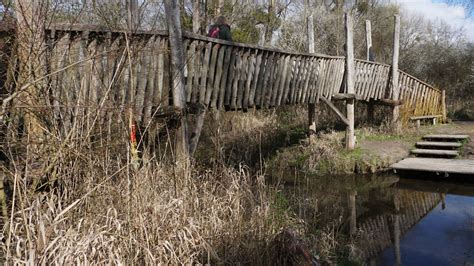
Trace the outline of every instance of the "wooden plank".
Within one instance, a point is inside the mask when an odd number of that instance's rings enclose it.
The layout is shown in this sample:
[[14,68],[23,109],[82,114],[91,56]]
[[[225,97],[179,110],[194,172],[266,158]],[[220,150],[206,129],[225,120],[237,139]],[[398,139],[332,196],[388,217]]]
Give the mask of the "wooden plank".
[[203,44],[205,48],[204,50],[203,57],[201,61],[202,63],[201,67],[200,84],[199,97],[199,101],[201,104],[205,104],[207,106],[206,100],[207,84],[207,79],[211,54],[212,48],[212,43],[208,43],[205,45]]
[[251,106],[255,106],[256,104],[256,99],[257,87],[259,80],[260,82],[259,78],[262,67],[261,68],[263,53],[257,51],[255,67],[255,69],[253,73],[253,77],[252,81],[250,94],[249,97],[249,105]]
[[330,101],[324,97],[321,97],[321,100],[329,106],[337,115],[346,125],[349,125],[350,122],[340,110]]
[[426,135],[422,138],[427,140],[430,139],[438,139],[451,140],[460,141],[464,140],[469,139],[469,135],[457,135],[439,134],[433,134],[429,135]]
[[424,116],[415,116],[408,118],[411,120],[429,119],[434,118],[438,118],[443,116],[441,115],[426,115]]
[[143,117],[142,121],[146,126],[151,120],[151,110],[153,103],[153,95],[155,90],[155,86],[157,67],[156,52],[155,47],[156,43],[156,39],[154,37],[149,40],[145,50],[146,55],[145,55],[148,59],[146,71],[146,86],[143,107]]
[[257,80],[255,95],[255,105],[257,106],[261,106],[261,102],[263,91],[264,75],[265,77],[266,68],[268,65],[268,56],[269,58],[268,52],[263,52],[261,60],[260,68],[259,73]]
[[251,51],[249,56],[245,84],[245,88],[243,102],[242,104],[244,109],[247,109],[251,100],[251,95],[252,83],[255,79],[254,72],[255,72],[255,68],[256,60],[257,60],[255,51]]
[[291,80],[289,91],[289,103],[293,103],[295,102],[296,88],[296,84],[298,80],[299,73],[301,70],[302,58],[299,56],[298,55],[295,59],[295,63]]
[[209,72],[209,62],[211,59],[212,43],[206,43],[208,44],[203,43],[203,53],[200,55],[202,56],[201,63],[201,77],[199,89],[199,103],[208,105],[204,102],[206,102],[207,82],[207,75]]
[[225,46],[220,46],[219,51],[217,62],[216,74],[214,80],[214,86],[212,98],[211,108],[218,108],[217,104],[220,96],[220,85],[222,77],[223,71],[223,67],[226,48]]
[[462,146],[463,146],[463,144],[458,142],[445,142],[427,141],[420,141],[416,143],[417,148],[418,147],[439,147],[454,148],[458,148]]
[[243,51],[242,64],[241,62],[240,72],[240,76],[238,82],[237,100],[236,105],[237,109],[242,109],[245,87],[247,79],[247,75],[249,66],[249,62],[250,50],[245,50],[247,51]]
[[265,73],[263,77],[263,86],[261,92],[260,106],[262,106],[262,107],[266,105],[266,96],[267,98],[269,80],[271,75],[272,70],[273,72],[274,63],[273,59],[275,55],[275,53],[272,53],[268,58],[266,62],[265,71]]
[[236,69],[236,59],[238,55],[236,54],[240,52],[237,50],[232,50],[230,55],[230,59],[227,77],[227,82],[225,88],[225,100],[224,105],[226,106],[230,106],[232,94],[233,80],[235,75]]
[[194,74],[192,87],[191,94],[191,100],[190,102],[194,103],[198,102],[199,98],[200,80],[202,72],[201,73],[202,64],[202,60],[204,56],[203,50],[205,46],[203,42],[197,42],[196,45],[196,50],[193,56],[194,60]]
[[147,74],[150,69],[150,57],[148,53],[150,50],[149,44],[151,40],[148,38],[141,43],[138,53],[139,62],[138,66],[137,79],[137,92],[135,102],[135,118],[137,122],[141,122],[143,117],[142,118],[143,110],[143,105],[145,101],[146,88],[147,84]]
[[[163,98],[164,85],[165,59],[164,61],[165,53],[165,49],[163,40],[158,40],[155,44],[157,54],[156,58],[157,62],[156,79],[156,88],[153,94],[153,106],[157,107],[162,104]],[[188,77],[187,82],[192,83],[192,78],[190,78],[190,68],[193,64],[188,64]],[[191,88],[189,91],[189,95],[187,95],[187,100],[188,98],[190,102]],[[189,62],[190,58],[187,58],[188,63]]]
[[285,84],[284,86],[284,90],[282,98],[282,103],[284,104],[288,104],[290,99],[291,88],[290,88],[294,73],[296,70],[296,66],[297,58],[293,56],[290,56],[289,63],[288,72]]
[[232,57],[233,49],[231,46],[227,46],[229,47],[225,48],[225,53],[223,65],[223,69],[222,76],[220,84],[219,99],[218,105],[217,105],[219,109],[223,109],[225,104],[225,95],[227,86],[227,82],[229,74],[228,75],[230,67],[231,69],[230,62]]
[[193,83],[195,63],[195,59],[196,53],[195,55],[196,46],[196,42],[194,41],[188,46],[186,59],[187,69],[186,90],[187,95],[186,96],[186,100],[187,102],[191,102]]
[[230,106],[231,110],[236,110],[237,108],[237,101],[239,86],[239,82],[241,77],[241,73],[243,57],[243,52],[241,49],[237,54],[236,52],[235,61],[236,59],[235,65],[235,69],[233,77],[233,81],[231,89],[231,97]]
[[419,155],[430,155],[449,156],[458,156],[459,154],[459,152],[458,151],[446,150],[425,149],[414,149],[410,151],[412,154]]
[[[207,87],[205,105],[206,103],[206,106],[212,105],[212,100],[215,108],[215,106],[217,93],[218,92],[214,93],[214,85],[215,85],[214,81],[216,77],[216,69],[218,58],[220,45],[214,45],[212,48],[212,52],[210,62],[208,79],[209,79]],[[211,96],[214,96],[214,100],[213,102],[213,97]]]
[[280,54],[275,54],[272,65],[273,66],[270,75],[268,83],[268,85],[264,107],[271,107],[272,105],[272,101],[274,90],[274,86],[278,77],[278,72],[280,68],[280,63],[279,65],[280,58]]
[[401,161],[390,166],[390,168],[398,170],[423,171],[429,172],[450,173],[474,175],[474,160],[460,159],[448,159],[426,158],[408,158]]

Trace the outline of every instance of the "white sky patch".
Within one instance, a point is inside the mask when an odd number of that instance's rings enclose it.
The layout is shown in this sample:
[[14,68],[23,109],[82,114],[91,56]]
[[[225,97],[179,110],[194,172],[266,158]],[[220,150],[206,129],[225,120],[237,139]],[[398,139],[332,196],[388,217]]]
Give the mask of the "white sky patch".
[[421,14],[430,19],[440,19],[446,22],[447,24],[456,28],[462,28],[465,33],[466,37],[472,42],[474,42],[474,17],[468,15],[470,14],[465,10],[465,8],[459,5],[449,5],[445,3],[439,2],[432,2],[432,0],[396,0],[403,8],[410,12],[413,12]]

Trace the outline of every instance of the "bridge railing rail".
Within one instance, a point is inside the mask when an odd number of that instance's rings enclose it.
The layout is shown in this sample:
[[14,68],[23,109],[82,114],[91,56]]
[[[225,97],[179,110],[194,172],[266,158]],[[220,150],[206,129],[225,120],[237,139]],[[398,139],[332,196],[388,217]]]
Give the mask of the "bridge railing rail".
[[[51,25],[46,31],[47,72],[56,74],[51,76],[48,81],[53,97],[52,103],[58,113],[62,110],[60,106],[105,106],[122,110],[133,108],[137,121],[149,122],[157,106],[168,106],[172,98],[170,86],[171,82],[169,43],[167,31],[139,31],[127,35],[125,31],[111,31],[107,28],[94,25]],[[336,94],[345,93],[344,81],[345,65],[345,58],[341,56],[330,56],[318,54],[297,53],[225,41],[189,33],[183,33],[186,62],[184,68],[187,103],[199,103],[210,108],[238,110],[256,107],[273,107],[283,105],[313,103],[324,97],[330,100]],[[361,60],[355,60],[355,93],[358,100],[368,101],[391,98],[390,75],[390,65]],[[441,92],[429,85],[400,70],[400,98],[406,102],[403,109],[411,115],[440,114]],[[74,107],[66,116],[72,118],[78,111]]]

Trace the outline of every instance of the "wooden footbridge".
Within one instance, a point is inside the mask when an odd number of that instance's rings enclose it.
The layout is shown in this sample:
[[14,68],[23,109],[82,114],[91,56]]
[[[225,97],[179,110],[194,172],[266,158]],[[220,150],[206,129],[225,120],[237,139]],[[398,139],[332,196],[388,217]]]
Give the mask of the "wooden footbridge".
[[[182,33],[185,63],[180,67],[185,77],[185,98],[187,105],[230,111],[245,110],[253,108],[270,108],[285,105],[316,104],[322,101],[330,106],[347,125],[355,122],[338,109],[330,102],[341,100],[352,105],[355,100],[401,108],[402,117],[437,116],[445,114],[444,95],[442,91],[396,68],[390,65],[353,58],[353,51],[348,51],[347,57],[305,53],[296,53],[246,44],[223,41],[189,33]],[[44,77],[33,85],[42,87],[41,100],[37,101],[41,107],[41,111],[55,118],[65,134],[80,120],[86,118],[93,122],[81,123],[85,126],[96,125],[113,135],[116,122],[122,123],[130,110],[136,122],[142,125],[149,125],[154,118],[167,112],[174,102],[172,73],[169,35],[167,31],[138,31],[134,32],[114,31],[99,26],[83,25],[55,25],[46,27],[44,35],[43,56],[40,62]],[[6,106],[29,108],[26,103],[12,101],[19,92],[12,88],[3,101],[4,113]],[[14,73],[16,60],[10,60],[10,73]],[[8,76],[6,84],[15,80],[14,76]]]

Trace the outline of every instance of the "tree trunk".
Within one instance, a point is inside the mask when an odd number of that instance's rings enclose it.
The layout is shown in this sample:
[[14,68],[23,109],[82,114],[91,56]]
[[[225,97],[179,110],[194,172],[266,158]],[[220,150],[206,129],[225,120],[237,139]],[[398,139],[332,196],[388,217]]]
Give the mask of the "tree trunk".
[[171,52],[171,73],[173,78],[172,83],[172,92],[173,104],[176,109],[180,110],[181,114],[181,121],[176,133],[176,154],[178,161],[182,161],[187,164],[189,159],[188,129],[187,116],[185,109],[186,103],[185,80],[183,68],[185,64],[184,51],[179,6],[177,0],[165,0],[165,9],[169,33],[169,37]]

